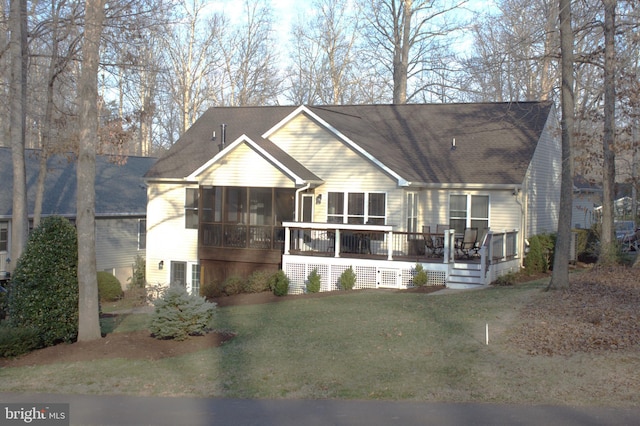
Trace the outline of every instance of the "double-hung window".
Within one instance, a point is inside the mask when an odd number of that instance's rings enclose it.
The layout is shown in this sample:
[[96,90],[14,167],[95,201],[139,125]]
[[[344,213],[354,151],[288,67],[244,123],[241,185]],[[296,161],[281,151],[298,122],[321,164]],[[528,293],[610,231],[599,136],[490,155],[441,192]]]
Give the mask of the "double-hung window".
[[7,251],[8,249],[8,222],[0,222],[0,251]]
[[465,228],[478,228],[479,235],[483,235],[489,227],[489,195],[484,195],[456,194],[450,196],[449,205],[449,224],[451,228],[455,229],[456,233],[463,233]]
[[332,223],[369,224],[384,225],[386,221],[386,193],[362,192],[328,192],[328,207],[327,222]]
[[190,229],[198,229],[198,212],[199,192],[198,188],[187,188],[185,195],[185,228]]
[[138,250],[142,250],[146,249],[146,219],[139,219],[138,222]]

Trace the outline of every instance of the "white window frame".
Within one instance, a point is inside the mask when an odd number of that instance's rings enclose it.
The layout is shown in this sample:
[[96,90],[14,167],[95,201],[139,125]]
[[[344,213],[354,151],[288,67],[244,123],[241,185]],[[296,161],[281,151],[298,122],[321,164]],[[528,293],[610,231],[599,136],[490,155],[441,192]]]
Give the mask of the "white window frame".
[[407,214],[406,229],[407,232],[418,232],[418,226],[419,204],[419,192],[406,192],[406,210]]
[[[339,218],[343,219],[339,223],[349,223],[349,218],[358,218],[362,216],[363,224],[367,224],[372,219],[383,219],[383,224],[387,224],[388,200],[388,193],[381,191],[371,191],[367,192],[363,191],[349,191],[347,192],[331,191],[327,195],[327,222],[331,222],[329,218]],[[371,194],[380,194],[384,195],[384,216],[376,215],[371,215],[369,211],[369,198]],[[364,194],[363,202],[364,204],[363,208],[364,212],[363,215],[349,214],[349,194]],[[330,210],[329,201],[331,198],[329,194],[342,194],[343,205],[344,209],[341,213],[332,213]]]
[[[461,220],[465,220],[465,228],[471,227],[473,221],[486,221],[487,225],[485,229],[489,229],[491,221],[491,199],[490,194],[481,194],[459,193],[452,193],[449,195],[448,212],[448,219],[450,224],[452,219]],[[476,217],[472,216],[472,203],[473,197],[487,197],[487,217]],[[466,197],[465,212],[465,216],[451,216],[451,198],[454,196],[462,196]],[[483,231],[483,229],[478,228],[479,236]]]

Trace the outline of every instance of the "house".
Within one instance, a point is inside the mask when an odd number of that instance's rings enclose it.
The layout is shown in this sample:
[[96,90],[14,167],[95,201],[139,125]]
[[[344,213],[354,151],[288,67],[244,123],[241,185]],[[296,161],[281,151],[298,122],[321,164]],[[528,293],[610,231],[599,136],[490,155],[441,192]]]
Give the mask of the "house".
[[[146,238],[146,187],[142,177],[155,161],[155,158],[139,157],[125,157],[125,163],[115,162],[115,158],[108,156],[96,156],[96,179],[95,183],[96,195],[96,258],[98,270],[112,272],[125,287],[132,274],[132,268],[137,254],[145,258]],[[43,217],[55,215],[62,216],[74,222],[76,215],[76,167],[75,158],[72,154],[52,156],[48,159],[42,213]],[[0,148],[0,240],[0,270],[10,270],[13,259],[10,252],[11,244],[11,234],[13,171],[10,148]],[[25,154],[29,218],[32,222],[35,200],[35,190],[39,169],[39,150],[27,150]]]
[[[464,104],[230,107],[210,108],[145,175],[148,188],[147,280],[149,284],[182,285],[196,293],[201,282],[220,281],[232,275],[247,275],[256,270],[282,268],[291,280],[290,292],[302,292],[307,275],[315,268],[322,277],[322,290],[334,289],[340,273],[351,265],[356,271],[358,287],[409,287],[416,262],[424,263],[432,283],[458,287],[483,284],[521,265],[526,237],[545,232],[554,232],[557,227],[560,185],[561,153],[556,113],[552,102]],[[473,251],[462,258],[459,248],[466,228],[479,229]],[[443,244],[436,258],[425,248],[427,238],[433,238],[437,224],[445,225],[440,234]]]
[[582,176],[575,176],[573,186],[573,192],[572,227],[579,229],[588,229],[598,222],[596,212],[596,208],[602,204],[602,188],[594,184]]

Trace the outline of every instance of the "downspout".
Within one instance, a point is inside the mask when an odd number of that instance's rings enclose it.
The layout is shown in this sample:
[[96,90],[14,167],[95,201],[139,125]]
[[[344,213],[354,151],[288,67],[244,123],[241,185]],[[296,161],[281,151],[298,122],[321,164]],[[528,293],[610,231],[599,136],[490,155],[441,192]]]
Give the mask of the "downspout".
[[[516,203],[520,206],[521,214],[521,221],[520,232],[522,233],[522,237],[520,240],[518,249],[520,250],[520,267],[524,266],[525,247],[526,233],[526,226],[527,220],[526,216],[527,214],[527,210],[524,206],[524,191],[515,186],[514,190],[514,194]],[[523,201],[520,200],[520,194],[522,194]]]
[[309,189],[311,185],[311,183],[307,183],[305,186],[298,189],[295,194],[295,215],[296,221],[300,221],[299,208],[299,200],[301,192],[305,191]]

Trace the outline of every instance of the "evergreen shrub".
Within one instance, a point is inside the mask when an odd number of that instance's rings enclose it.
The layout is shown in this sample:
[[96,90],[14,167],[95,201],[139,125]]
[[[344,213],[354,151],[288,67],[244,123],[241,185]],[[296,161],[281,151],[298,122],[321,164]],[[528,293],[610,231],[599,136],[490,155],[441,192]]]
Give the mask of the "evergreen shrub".
[[420,287],[426,285],[428,281],[428,276],[427,271],[425,271],[422,265],[423,264],[417,263],[414,269],[413,281],[413,285],[416,286]]
[[317,271],[317,269],[313,269],[309,275],[307,279],[307,282],[306,289],[308,293],[316,293],[320,291],[321,285],[321,278]]
[[76,340],[78,327],[77,234],[73,225],[67,220],[61,217],[49,217],[44,219],[38,227],[33,230],[22,255],[18,261],[12,277],[9,292],[8,312],[10,325],[14,327],[25,327],[34,328],[39,331],[43,346],[50,346],[62,342],[71,342]]
[[527,274],[545,273],[552,268],[552,264],[555,246],[555,234],[540,234],[532,236],[529,240],[529,250],[524,260],[524,269]]
[[18,327],[0,326],[0,357],[15,357],[32,351],[42,347],[42,342],[39,331],[37,329],[30,327]]
[[98,292],[100,301],[115,301],[121,299],[123,295],[123,293],[120,282],[115,276],[108,272],[102,271],[98,271],[97,274]]
[[344,290],[351,290],[354,288],[356,281],[356,275],[351,266],[343,272],[340,276],[338,282],[340,288]]
[[215,311],[215,304],[207,302],[203,297],[188,294],[182,286],[170,288],[159,298],[154,301],[155,310],[151,316],[149,327],[151,334],[158,339],[167,339],[184,340],[191,336],[202,335],[211,329]]
[[225,279],[222,286],[224,294],[228,296],[236,295],[242,293],[246,285],[246,280],[236,275],[232,275]]
[[272,292],[277,296],[286,296],[288,293],[289,284],[289,280],[284,271],[280,270],[270,276],[269,281],[269,287]]
[[146,261],[143,256],[137,255],[134,261],[132,277],[129,278],[129,288],[133,289],[138,288],[144,288],[146,283]]
[[259,270],[252,273],[245,282],[244,292],[249,293],[258,293],[270,290],[269,285],[269,278],[272,273],[268,271],[263,270]]

